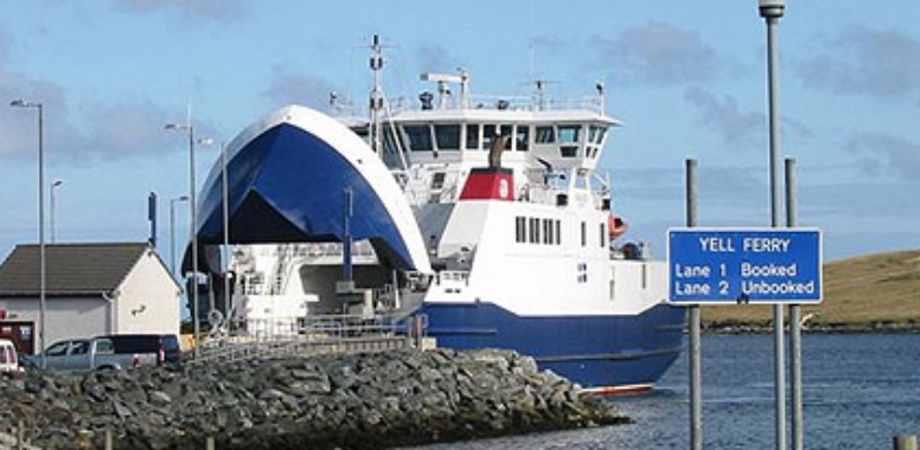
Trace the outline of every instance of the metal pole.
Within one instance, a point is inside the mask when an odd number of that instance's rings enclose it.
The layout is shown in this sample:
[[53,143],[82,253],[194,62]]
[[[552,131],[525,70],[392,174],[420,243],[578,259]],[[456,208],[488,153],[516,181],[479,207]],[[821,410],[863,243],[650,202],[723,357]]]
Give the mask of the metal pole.
[[229,318],[229,313],[231,310],[231,302],[229,272],[229,257],[230,253],[229,242],[229,216],[227,171],[228,169],[226,144],[221,141],[222,175],[223,218],[224,240],[224,251],[223,255],[224,265],[224,309],[225,317]]
[[[38,103],[39,151],[39,229],[40,255],[40,322],[39,345],[43,354],[45,348],[46,324],[46,258],[44,236],[44,161],[43,138],[43,107],[41,103]],[[41,364],[42,369],[46,369],[46,362],[44,357],[41,357]]]
[[178,199],[170,199],[170,271],[172,276],[175,277],[175,204]]
[[170,199],[170,268],[172,276],[175,277],[175,252],[175,204],[178,202],[183,202],[188,201],[188,196],[184,195],[179,197]]
[[196,224],[197,220],[196,189],[195,175],[194,134],[194,128],[190,122],[187,126],[188,130],[190,163],[190,230],[192,237],[192,246],[193,312],[193,328],[195,343],[193,351],[194,358],[198,359],[200,355],[199,295],[198,282],[198,248]]
[[[780,130],[778,96],[778,49],[776,31],[779,19],[783,14],[785,0],[759,0],[759,13],[766,21],[768,48],[768,76],[769,122],[770,178],[772,228],[781,228],[781,200],[782,192],[779,168],[780,164],[779,142]],[[776,450],[786,450],[785,392],[784,345],[784,313],[782,305],[777,304],[773,306],[774,340],[775,416]]]
[[344,230],[343,237],[343,273],[342,271],[343,281],[349,282],[353,281],[352,242],[352,237],[350,231],[350,220],[352,215],[353,199],[353,190],[349,187],[344,190],[345,198],[343,225]]
[[[38,332],[39,350],[43,353],[45,346],[46,287],[46,260],[44,235],[45,231],[44,208],[44,161],[43,138],[43,104],[36,102],[28,102],[22,99],[16,99],[11,102],[9,106],[25,108],[36,108],[38,112],[38,222],[39,248],[39,328]],[[42,370],[46,367],[44,357],[40,362]]]
[[[791,368],[792,412],[792,449],[797,450],[803,450],[803,437],[804,431],[803,426],[802,371],[801,346],[801,305],[793,303],[790,307],[790,346]],[[795,159],[786,157],[785,163],[786,197],[786,226],[793,229],[797,223],[797,187],[795,173]]]
[[[701,313],[699,305],[691,305],[689,309],[690,333],[689,331],[690,349],[689,369],[690,375],[690,409],[691,449],[696,450],[702,450],[703,446],[702,412],[701,353]],[[686,223],[688,227],[696,227],[698,222],[698,192],[697,161],[693,159],[686,159],[686,182],[687,200]]]

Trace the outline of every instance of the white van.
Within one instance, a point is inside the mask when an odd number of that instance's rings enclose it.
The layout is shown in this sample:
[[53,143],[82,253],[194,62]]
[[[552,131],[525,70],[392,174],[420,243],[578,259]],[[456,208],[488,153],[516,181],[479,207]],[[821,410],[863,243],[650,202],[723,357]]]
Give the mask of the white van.
[[0,373],[14,373],[22,370],[19,365],[18,353],[12,341],[5,338],[0,338]]

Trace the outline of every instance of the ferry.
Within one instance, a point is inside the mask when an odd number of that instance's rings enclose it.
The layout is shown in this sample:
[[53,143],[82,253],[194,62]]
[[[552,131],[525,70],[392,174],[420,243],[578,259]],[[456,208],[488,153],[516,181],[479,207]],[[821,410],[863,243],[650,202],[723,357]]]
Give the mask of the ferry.
[[[196,231],[203,246],[202,265],[219,278],[226,274],[232,281],[231,305],[218,304],[240,328],[256,334],[301,334],[309,320],[338,315],[368,318],[386,317],[435,339],[438,346],[456,349],[505,348],[533,357],[541,369],[549,369],[593,392],[606,394],[649,389],[681,353],[685,310],[666,305],[668,276],[665,262],[651,260],[647,246],[628,241],[627,222],[615,214],[611,181],[597,171],[600,159],[620,122],[605,113],[603,85],[581,100],[558,102],[548,96],[540,82],[532,97],[478,96],[471,93],[469,73],[421,75],[426,90],[414,100],[387,100],[381,87],[383,63],[381,47],[375,37],[370,63],[374,80],[368,117],[333,116],[300,106],[288,106],[265,116],[241,132],[226,148],[226,162],[216,162],[202,191]],[[233,244],[228,261],[222,261],[216,248],[225,240]],[[342,109],[333,93],[329,109]]]

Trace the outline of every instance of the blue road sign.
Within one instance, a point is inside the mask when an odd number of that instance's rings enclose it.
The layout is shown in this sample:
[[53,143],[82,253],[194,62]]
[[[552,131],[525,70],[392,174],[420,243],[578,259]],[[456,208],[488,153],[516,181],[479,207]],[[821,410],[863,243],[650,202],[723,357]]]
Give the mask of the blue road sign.
[[787,229],[687,228],[669,229],[668,248],[670,301],[675,304],[784,303],[819,303],[822,299],[822,250],[821,231],[814,229]]

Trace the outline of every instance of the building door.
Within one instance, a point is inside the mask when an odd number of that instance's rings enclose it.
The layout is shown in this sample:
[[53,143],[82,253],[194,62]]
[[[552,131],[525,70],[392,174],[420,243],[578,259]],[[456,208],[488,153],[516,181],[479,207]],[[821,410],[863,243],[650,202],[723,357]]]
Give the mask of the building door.
[[0,321],[0,337],[9,338],[15,345],[20,355],[33,355],[35,351],[34,344],[34,322],[28,321]]

